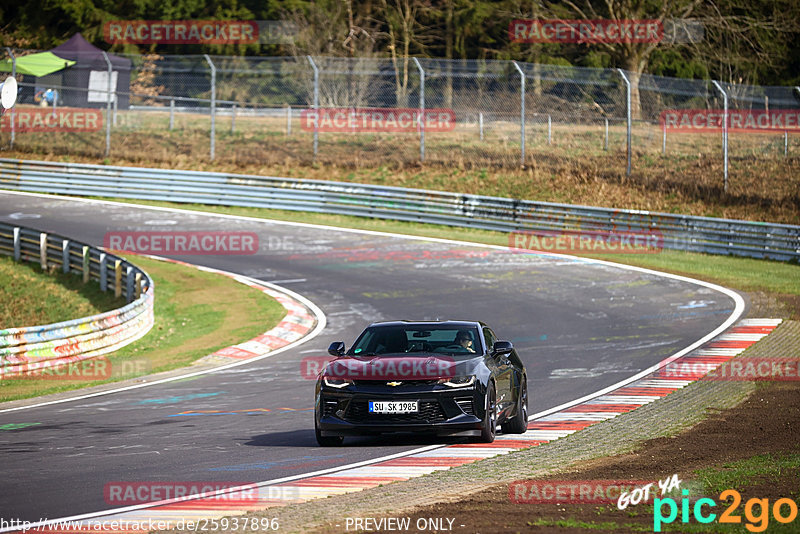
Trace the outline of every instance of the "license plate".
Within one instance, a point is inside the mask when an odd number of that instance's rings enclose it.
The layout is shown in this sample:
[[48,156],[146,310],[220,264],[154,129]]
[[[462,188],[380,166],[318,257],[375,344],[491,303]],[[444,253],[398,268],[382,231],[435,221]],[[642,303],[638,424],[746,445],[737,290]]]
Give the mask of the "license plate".
[[379,414],[393,414],[418,413],[418,401],[369,401],[369,412]]

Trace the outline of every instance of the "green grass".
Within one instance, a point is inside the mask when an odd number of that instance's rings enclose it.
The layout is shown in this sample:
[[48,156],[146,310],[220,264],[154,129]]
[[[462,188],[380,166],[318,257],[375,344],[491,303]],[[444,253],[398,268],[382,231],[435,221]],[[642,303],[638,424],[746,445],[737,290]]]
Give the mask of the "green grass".
[[653,529],[632,523],[624,524],[620,524],[612,521],[602,522],[591,522],[581,521],[573,518],[561,519],[556,520],[540,518],[534,521],[527,522],[528,526],[543,527],[576,528],[591,530],[616,531],[625,532],[652,532]]
[[38,263],[17,263],[9,256],[0,256],[0,329],[50,324],[92,315],[114,309],[125,304],[124,299],[115,299],[113,292],[102,292],[96,283],[83,284],[81,277],[59,271],[53,272],[43,271]]
[[[800,475],[800,454],[790,454],[782,455],[764,454],[733,462],[726,463],[719,467],[708,468],[695,471],[699,480],[704,484],[705,494],[716,495],[727,489],[740,487],[744,485],[767,484],[786,478],[788,474],[795,473]],[[793,497],[797,498],[800,491],[799,485]]]
[[[607,261],[632,265],[698,278],[744,291],[761,291],[780,297],[800,297],[800,266],[785,262],[667,250],[652,254],[617,254],[595,255],[593,257]],[[509,245],[509,233],[459,228],[436,225],[383,220],[341,215],[317,214],[304,212],[255,208],[210,206],[197,204],[180,204],[158,201],[111,199],[120,202],[193,210],[261,218],[397,233],[505,246]],[[793,314],[799,314],[800,310],[794,309]],[[789,306],[797,306],[792,301]]]
[[285,310],[278,302],[259,291],[239,283],[227,277],[184,266],[133,256],[130,260],[151,275],[155,284],[155,326],[145,337],[108,356],[112,371],[111,378],[97,381],[75,381],[39,379],[0,380],[0,401],[7,401],[70,390],[182,367],[221,348],[247,340],[269,330],[285,316]]

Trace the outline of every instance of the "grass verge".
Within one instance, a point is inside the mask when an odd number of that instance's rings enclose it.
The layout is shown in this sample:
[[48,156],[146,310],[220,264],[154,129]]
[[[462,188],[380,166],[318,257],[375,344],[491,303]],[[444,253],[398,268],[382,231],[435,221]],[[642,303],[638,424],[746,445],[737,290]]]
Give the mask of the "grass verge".
[[145,337],[107,356],[112,370],[110,378],[103,380],[56,380],[44,378],[0,380],[0,402],[21,399],[91,386],[179,368],[217,350],[256,336],[275,326],[285,316],[285,310],[279,303],[261,292],[221,275],[200,271],[190,267],[135,256],[130,259],[150,274],[154,281],[156,290],[154,327]]
[[81,278],[71,274],[66,274],[60,271],[50,272],[43,271],[38,263],[17,263],[9,256],[0,256],[0,329],[50,324],[101,313],[123,306],[125,302],[123,298],[115,299],[113,292],[102,292],[97,284],[83,284]]

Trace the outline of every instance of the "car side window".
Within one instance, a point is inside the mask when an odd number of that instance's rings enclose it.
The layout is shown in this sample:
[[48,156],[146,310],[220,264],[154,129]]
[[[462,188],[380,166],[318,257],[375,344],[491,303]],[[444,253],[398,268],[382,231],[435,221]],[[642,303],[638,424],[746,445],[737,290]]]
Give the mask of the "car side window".
[[484,337],[487,347],[487,353],[491,353],[493,347],[496,340],[496,338],[492,331],[487,327],[483,327],[483,333]]

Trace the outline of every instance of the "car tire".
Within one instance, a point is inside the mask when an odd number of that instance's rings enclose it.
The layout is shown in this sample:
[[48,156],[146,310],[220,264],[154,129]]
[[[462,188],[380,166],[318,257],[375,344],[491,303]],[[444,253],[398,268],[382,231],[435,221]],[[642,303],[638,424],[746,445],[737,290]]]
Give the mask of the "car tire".
[[493,442],[495,438],[497,429],[497,416],[496,393],[494,383],[490,381],[488,385],[485,397],[484,416],[481,429],[480,442],[487,443]]
[[521,391],[518,397],[514,416],[502,425],[503,433],[508,433],[521,434],[527,432],[528,404],[527,384],[526,377],[523,376],[521,386]]
[[323,447],[333,447],[340,446],[343,444],[344,436],[323,436],[317,426],[315,420],[315,434],[316,440],[319,445]]

